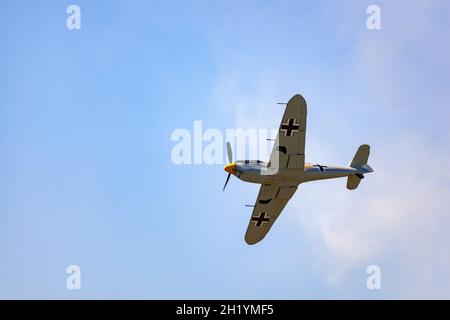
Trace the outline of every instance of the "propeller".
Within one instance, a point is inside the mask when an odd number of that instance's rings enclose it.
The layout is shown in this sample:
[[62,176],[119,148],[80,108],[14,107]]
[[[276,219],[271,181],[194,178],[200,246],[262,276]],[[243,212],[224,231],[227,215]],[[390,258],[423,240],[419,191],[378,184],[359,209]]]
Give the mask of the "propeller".
[[232,173],[228,173],[228,175],[225,182],[223,189],[223,191],[224,191],[230,178],[231,174]]
[[[229,164],[232,163],[232,150],[231,146],[229,142],[227,142],[227,154],[229,162]],[[228,173],[228,175],[225,182],[223,189],[223,191],[224,191],[230,178],[231,174],[232,173]]]
[[229,163],[230,163],[234,162],[232,160],[232,150],[231,145],[228,141],[227,144],[227,152]]

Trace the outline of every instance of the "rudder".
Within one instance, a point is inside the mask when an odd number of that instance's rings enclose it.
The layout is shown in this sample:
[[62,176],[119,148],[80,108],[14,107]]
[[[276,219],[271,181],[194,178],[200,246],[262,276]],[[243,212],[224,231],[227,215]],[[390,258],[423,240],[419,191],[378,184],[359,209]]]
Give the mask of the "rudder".
[[350,162],[350,167],[356,168],[361,167],[367,164],[369,155],[370,153],[370,146],[366,144],[362,144],[358,149],[351,163]]

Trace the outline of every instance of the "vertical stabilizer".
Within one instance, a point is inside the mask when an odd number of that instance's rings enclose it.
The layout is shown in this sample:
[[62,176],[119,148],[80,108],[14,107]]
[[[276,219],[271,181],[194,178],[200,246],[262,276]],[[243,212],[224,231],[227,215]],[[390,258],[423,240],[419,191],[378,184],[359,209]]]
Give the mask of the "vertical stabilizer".
[[370,153],[370,146],[366,144],[364,144],[359,147],[351,163],[350,162],[350,167],[356,168],[361,167],[367,164],[369,155]]

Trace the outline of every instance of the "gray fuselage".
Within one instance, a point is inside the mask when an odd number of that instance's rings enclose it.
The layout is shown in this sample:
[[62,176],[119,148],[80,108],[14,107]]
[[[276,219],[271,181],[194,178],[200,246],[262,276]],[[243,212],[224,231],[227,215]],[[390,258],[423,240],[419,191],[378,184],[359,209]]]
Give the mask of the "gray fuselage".
[[235,176],[244,181],[252,183],[265,184],[271,184],[275,183],[282,184],[298,184],[311,181],[347,177],[351,174],[362,174],[366,172],[350,167],[344,167],[328,165],[314,165],[309,163],[305,163],[304,170],[280,169],[278,170],[268,167],[267,163],[260,161],[245,160],[247,161],[236,161],[236,171]]

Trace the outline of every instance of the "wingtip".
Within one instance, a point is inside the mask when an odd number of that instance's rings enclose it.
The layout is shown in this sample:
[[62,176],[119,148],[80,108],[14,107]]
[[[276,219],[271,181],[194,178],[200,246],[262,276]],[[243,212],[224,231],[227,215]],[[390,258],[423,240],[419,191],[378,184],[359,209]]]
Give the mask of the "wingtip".
[[306,101],[303,95],[296,93],[298,94],[293,95],[289,101],[290,102],[295,100],[299,100],[304,102]]
[[246,235],[245,238],[245,242],[249,245],[251,246],[256,244],[260,242],[263,238],[259,239],[255,238],[251,238]]

